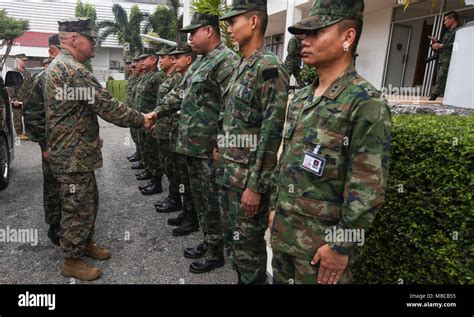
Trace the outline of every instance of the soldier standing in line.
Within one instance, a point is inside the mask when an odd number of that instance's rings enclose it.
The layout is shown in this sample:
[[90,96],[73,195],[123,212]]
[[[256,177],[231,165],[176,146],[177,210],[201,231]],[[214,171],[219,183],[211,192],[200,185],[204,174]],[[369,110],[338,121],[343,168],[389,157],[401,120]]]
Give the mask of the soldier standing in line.
[[[167,224],[178,227],[172,230],[173,236],[184,236],[199,230],[199,224],[191,193],[189,176],[186,163],[186,156],[177,152],[179,141],[179,111],[171,115],[172,121],[172,130],[170,136],[171,165],[172,169],[170,184],[170,188],[178,188],[178,195],[179,202],[182,206],[182,212],[175,218],[170,218]],[[189,83],[187,79],[189,79],[190,69],[197,57],[188,44],[180,43],[177,47],[170,55],[175,57],[174,64],[176,71],[186,77],[177,84],[171,92],[167,94],[155,111],[159,111],[160,108],[167,108],[167,104],[180,105],[182,100],[179,95],[184,91]],[[171,194],[162,204],[158,203],[155,205],[157,212],[169,212],[171,204],[178,204],[172,200]]]
[[[135,97],[137,84],[141,80],[143,72],[143,68],[138,66],[140,66],[140,60],[137,56],[132,59],[131,70],[132,68],[132,76],[128,79],[127,83],[127,87],[125,100],[125,104],[133,109],[135,109],[133,102]],[[137,133],[137,129],[130,128],[130,134],[133,141],[135,145],[136,151],[133,155],[128,156],[127,158],[130,162],[136,164],[140,163],[134,163],[141,161],[141,156],[139,150]]]
[[[138,56],[142,59],[140,62],[144,70],[144,76],[137,85],[134,101],[134,105],[137,111],[145,113],[153,111],[156,103],[158,90],[165,77],[165,73],[157,68],[158,62],[158,56],[155,55],[155,52],[149,51]],[[140,185],[138,188],[143,195],[151,195],[163,192],[162,187],[163,168],[156,159],[156,140],[152,137],[151,132],[141,129],[138,133],[138,141],[140,152],[143,158],[145,171],[137,175],[137,180],[151,180],[149,184]]]
[[99,202],[98,191],[94,171],[102,166],[101,142],[99,136],[99,128],[98,115],[105,120],[122,127],[151,128],[156,118],[155,114],[144,115],[122,104],[115,99],[104,89],[93,75],[85,68],[84,63],[95,56],[94,48],[97,35],[91,27],[90,20],[82,17],[58,22],[61,51],[46,70],[43,92],[46,115],[46,128],[48,140],[48,157],[51,167],[60,186],[59,190],[62,209],[60,240],[63,257],[61,265],[61,272],[64,276],[89,281],[99,278],[102,272],[99,268],[91,266],[81,259],[83,255],[98,260],[108,260],[111,255],[110,251],[100,247],[93,241],[94,228]]
[[[160,120],[156,123],[152,130],[148,153],[150,158],[149,163],[153,174],[156,174],[155,179],[160,178],[160,180],[164,173],[167,177],[170,186],[171,173],[170,162],[169,160],[170,150],[169,140],[171,131],[171,117]],[[165,47],[160,51],[154,54],[159,57],[160,73],[164,73],[164,77],[158,88],[156,98],[156,104],[159,104],[165,95],[171,90],[171,86],[176,84],[174,83],[179,80],[180,74],[175,75],[173,61],[174,57],[169,56],[170,49]],[[156,193],[151,184],[146,187],[142,187],[141,192],[145,195],[152,195]],[[175,192],[173,188],[169,186],[169,193],[175,197],[179,197],[179,193]],[[173,206],[172,211],[177,211],[181,210],[181,205]],[[153,110],[155,106],[154,107],[147,111]]]
[[[222,129],[218,141],[219,170],[217,180],[219,186],[219,200],[226,251],[238,276],[238,284],[267,284],[266,268],[267,264],[266,243],[264,237],[268,226],[269,202],[271,192],[270,179],[277,162],[277,155],[281,142],[281,134],[284,124],[286,107],[288,102],[289,76],[286,68],[277,56],[265,48],[264,37],[268,23],[267,0],[258,0],[250,2],[246,0],[234,0],[229,13],[222,17],[229,25],[228,29],[232,41],[238,44],[242,56],[239,67],[235,71],[226,95],[226,102],[223,110]],[[245,140],[244,144],[231,144],[231,140]]]
[[[46,128],[45,106],[43,96],[43,90],[47,67],[34,78],[31,91],[24,106],[25,129],[28,134],[31,141],[39,143],[42,155],[43,189],[43,202],[45,213],[45,221],[49,225],[48,236],[53,243],[59,246],[60,236],[61,204],[59,192],[59,184],[56,179],[50,165],[48,158],[48,146]],[[48,47],[50,58],[49,64],[61,51],[59,36],[56,34],[48,38]]]
[[346,231],[359,233],[370,228],[371,223],[383,204],[390,160],[391,126],[390,109],[377,90],[357,73],[353,65],[353,58],[360,37],[363,24],[364,0],[315,0],[309,17],[289,28],[289,33],[305,35],[302,41],[302,54],[305,64],[317,67],[319,76],[315,82],[298,92],[292,100],[288,110],[286,127],[284,133],[284,147],[275,175],[276,190],[272,199],[273,211],[269,220],[272,229],[273,275],[275,283],[297,283],[326,284],[349,283],[351,279],[349,260],[357,247],[357,242],[338,238],[347,236]]
[[[223,102],[223,96],[228,87],[231,76],[238,62],[238,56],[221,42],[221,38],[218,17],[214,15],[195,13],[189,26],[185,27],[180,31],[190,33],[189,43],[194,52],[203,56],[189,74],[189,83],[182,95],[182,104],[176,108],[174,112],[181,109],[179,125],[179,141],[177,151],[187,156],[187,163],[194,206],[197,210],[200,225],[204,235],[204,248],[202,245],[196,246],[191,254],[185,250],[185,257],[195,258],[202,257],[191,264],[190,270],[193,274],[209,272],[224,265],[223,242],[218,199],[218,187],[215,182],[216,172],[212,156],[213,151],[217,146],[218,123],[219,116]],[[159,118],[169,115],[174,111],[157,112]]]

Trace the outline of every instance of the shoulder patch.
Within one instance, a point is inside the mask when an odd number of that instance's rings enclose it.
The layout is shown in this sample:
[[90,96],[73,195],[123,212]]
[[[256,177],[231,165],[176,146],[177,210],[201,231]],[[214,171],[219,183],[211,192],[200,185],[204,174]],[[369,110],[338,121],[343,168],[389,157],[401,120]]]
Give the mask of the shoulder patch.
[[264,81],[267,81],[276,78],[280,77],[279,76],[278,68],[274,67],[276,68],[273,68],[265,69],[262,74],[263,74]]

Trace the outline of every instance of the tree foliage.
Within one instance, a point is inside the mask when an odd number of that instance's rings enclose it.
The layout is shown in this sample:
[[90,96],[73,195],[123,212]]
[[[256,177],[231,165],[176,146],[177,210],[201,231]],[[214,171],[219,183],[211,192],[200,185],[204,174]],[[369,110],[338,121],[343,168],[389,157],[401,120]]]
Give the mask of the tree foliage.
[[0,10],[0,40],[12,40],[21,36],[25,32],[29,29],[29,21],[22,19],[18,19],[8,16],[6,10]]

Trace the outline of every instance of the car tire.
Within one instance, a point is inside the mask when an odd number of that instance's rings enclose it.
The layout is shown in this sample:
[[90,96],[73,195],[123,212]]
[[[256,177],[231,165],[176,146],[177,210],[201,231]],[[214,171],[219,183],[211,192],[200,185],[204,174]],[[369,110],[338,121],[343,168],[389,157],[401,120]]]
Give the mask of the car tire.
[[2,137],[0,135],[0,190],[1,190],[5,189],[8,185],[9,181],[10,169],[9,171],[10,165],[9,151],[8,146],[6,140]]

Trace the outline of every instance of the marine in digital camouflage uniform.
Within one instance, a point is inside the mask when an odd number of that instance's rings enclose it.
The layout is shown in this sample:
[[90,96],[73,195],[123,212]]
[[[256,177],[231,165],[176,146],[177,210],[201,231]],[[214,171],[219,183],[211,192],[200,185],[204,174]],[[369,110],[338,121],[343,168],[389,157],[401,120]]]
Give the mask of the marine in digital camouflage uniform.
[[[352,63],[353,52],[343,48],[343,42],[340,37],[334,43],[341,44],[340,59],[346,63],[347,67],[320,97],[315,96],[320,79],[298,92],[292,100],[288,110],[286,127],[284,131],[284,147],[275,175],[276,190],[272,198],[272,205],[276,210],[273,221],[271,243],[273,250],[273,277],[275,283],[349,283],[351,278],[349,258],[355,251],[357,242],[334,239],[328,233],[338,234],[338,230],[367,230],[383,203],[390,159],[390,109],[373,86],[357,74]],[[304,54],[305,49],[311,51],[311,47],[305,48],[305,41],[317,45],[313,31],[328,27],[345,19],[355,21],[362,27],[364,4],[362,0],[316,0],[310,16],[289,29],[290,33],[305,34],[309,39],[303,39],[303,58],[317,60],[314,56]],[[338,270],[332,270],[337,264]],[[348,37],[348,29],[344,34]]]
[[435,88],[433,90],[430,100],[435,100],[439,96],[443,96],[445,91],[446,84],[453,50],[456,32],[461,26],[459,23],[457,13],[455,12],[451,12],[445,15],[444,19],[445,27],[449,23],[448,29],[444,35],[442,40],[440,49],[438,50],[439,56],[437,67],[436,84]]
[[[264,30],[253,30],[251,38],[258,38],[261,45],[247,57],[244,52],[245,44],[239,46],[243,55],[234,73],[225,96],[226,102],[222,112],[222,129],[218,139],[219,167],[217,182],[220,186],[219,198],[224,239],[227,253],[239,278],[239,283],[248,284],[263,284],[267,282],[266,268],[267,264],[267,254],[264,236],[268,226],[269,202],[271,191],[270,180],[277,161],[277,155],[281,142],[281,133],[283,129],[286,107],[288,102],[289,76],[285,66],[275,54],[264,48]],[[267,14],[267,0],[251,1],[234,0],[229,13],[221,19],[229,22],[229,30],[238,42],[251,42],[250,38],[245,38],[233,33],[234,23],[239,24],[238,19],[249,19],[243,15],[249,12],[249,16],[256,12]],[[244,192],[260,195],[258,210],[249,215],[242,203]],[[242,144],[231,144],[232,138],[247,140]],[[264,22],[260,17],[258,27]]]
[[[45,108],[43,96],[43,89],[46,72],[46,68],[35,76],[30,93],[24,105],[25,130],[29,136],[31,141],[39,143],[41,149],[42,155],[43,189],[43,202],[45,214],[45,222],[50,225],[48,235],[55,244],[59,245],[59,234],[61,215],[61,205],[59,193],[59,184],[56,179],[50,165],[47,155],[48,149],[46,127],[46,123]],[[56,55],[60,49],[59,36],[56,34],[48,38],[48,44],[50,51],[54,50]],[[48,61],[49,65],[52,59]]]
[[[13,120],[15,129],[18,136],[21,140],[29,140],[25,133],[24,135],[23,112],[23,105],[19,104],[16,104],[16,102],[21,103],[25,102],[30,92],[32,85],[32,77],[30,72],[25,69],[21,70],[18,68],[14,69],[19,72],[23,75],[23,81],[22,85],[13,87],[8,87],[9,96],[11,100],[13,105],[12,109],[13,115]],[[15,56],[17,60],[21,60],[21,61],[25,62],[29,59],[23,54],[19,54]]]
[[[85,255],[102,260],[109,259],[110,253],[106,250],[98,247],[93,241],[94,225],[98,209],[98,191],[94,171],[102,167],[101,143],[99,137],[99,128],[98,115],[105,120],[118,126],[139,128],[147,122],[144,116],[114,99],[100,84],[84,65],[73,57],[71,51],[80,49],[70,47],[72,41],[89,41],[91,49],[84,56],[91,57],[96,35],[90,25],[90,19],[75,18],[58,22],[62,49],[60,53],[46,70],[43,92],[46,115],[46,127],[48,142],[48,153],[51,167],[60,185],[60,193],[62,209],[61,230],[61,247],[64,255],[61,270],[63,275],[75,277],[86,280],[93,280],[100,276],[101,270],[90,266],[79,258]],[[80,88],[82,94],[64,95],[71,90],[77,92]],[[90,95],[84,93],[84,89],[90,92]]]
[[[224,264],[223,243],[218,200],[218,188],[215,182],[216,172],[211,154],[216,147],[219,114],[223,103],[223,95],[227,89],[233,71],[237,64],[238,56],[221,42],[219,34],[214,34],[213,40],[218,43],[216,47],[207,52],[197,63],[189,77],[189,84],[183,93],[179,125],[179,134],[177,152],[187,156],[187,163],[194,205],[197,211],[207,250],[204,257],[192,263],[190,267],[191,272],[196,273],[208,272]],[[218,16],[195,13],[190,24],[180,31],[191,32],[190,41],[192,46],[193,40],[198,32],[204,32],[204,27],[211,27],[215,30],[219,28]],[[158,112],[158,118],[163,117]]]

